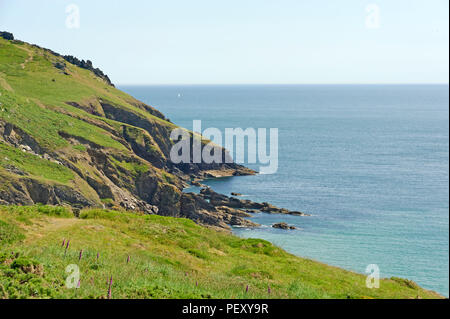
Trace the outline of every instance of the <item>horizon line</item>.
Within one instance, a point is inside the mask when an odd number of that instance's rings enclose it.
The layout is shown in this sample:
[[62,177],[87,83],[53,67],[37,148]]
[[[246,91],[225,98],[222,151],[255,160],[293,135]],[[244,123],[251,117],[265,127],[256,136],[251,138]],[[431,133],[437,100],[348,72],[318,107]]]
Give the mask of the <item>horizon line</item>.
[[115,86],[299,86],[304,85],[304,86],[339,85],[343,86],[350,85],[359,85],[363,86],[374,85],[390,85],[394,86],[407,85],[449,85],[449,82],[435,82],[431,83],[150,83],[146,84],[132,83],[114,83]]

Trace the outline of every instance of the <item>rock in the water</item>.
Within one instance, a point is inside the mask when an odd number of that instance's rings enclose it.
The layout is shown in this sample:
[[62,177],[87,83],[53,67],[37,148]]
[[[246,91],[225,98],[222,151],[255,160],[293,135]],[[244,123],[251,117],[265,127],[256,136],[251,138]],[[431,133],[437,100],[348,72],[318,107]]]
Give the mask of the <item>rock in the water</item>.
[[282,229],[287,230],[292,230],[297,228],[295,226],[291,226],[284,222],[279,222],[281,223],[277,223],[271,226],[274,228]]
[[250,217],[252,216],[248,213],[242,210],[225,206],[217,206],[216,209],[227,214],[234,215],[232,216],[246,217]]
[[289,213],[290,215],[299,216],[309,216],[311,215],[298,211],[290,211]]
[[194,180],[192,182],[191,180],[191,185],[199,187],[204,187],[204,185],[199,182],[200,181]]
[[244,196],[240,193],[232,192],[231,195],[234,196]]

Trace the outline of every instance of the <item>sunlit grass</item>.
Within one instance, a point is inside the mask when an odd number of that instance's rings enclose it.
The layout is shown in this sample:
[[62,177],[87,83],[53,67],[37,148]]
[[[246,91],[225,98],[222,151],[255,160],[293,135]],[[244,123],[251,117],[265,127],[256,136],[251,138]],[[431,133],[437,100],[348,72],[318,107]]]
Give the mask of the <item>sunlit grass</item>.
[[[108,298],[109,278],[113,278],[111,292],[112,298],[414,298],[418,296],[426,299],[438,296],[398,279],[392,280],[382,280],[380,289],[366,289],[364,276],[302,258],[295,257],[266,241],[257,239],[245,239],[199,226],[190,220],[106,210],[83,210],[78,218],[70,217],[71,213],[67,208],[35,207],[0,207],[0,232],[3,243],[0,248],[6,261],[11,251],[30,264],[43,265],[44,276],[22,271],[20,267],[13,268],[0,259],[0,296],[10,298],[18,297],[35,298]],[[64,271],[69,264],[76,264],[80,270],[80,288],[69,289],[64,285],[68,274]],[[65,248],[70,239],[69,248]]]

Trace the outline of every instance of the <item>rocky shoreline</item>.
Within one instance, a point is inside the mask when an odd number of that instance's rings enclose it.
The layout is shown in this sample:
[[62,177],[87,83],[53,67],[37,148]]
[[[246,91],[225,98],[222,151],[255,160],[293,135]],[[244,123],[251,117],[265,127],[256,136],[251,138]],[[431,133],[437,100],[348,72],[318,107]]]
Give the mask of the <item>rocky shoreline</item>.
[[[193,193],[183,193],[184,202],[182,204],[182,211],[186,213],[187,217],[201,224],[212,227],[230,230],[230,226],[241,227],[259,227],[260,225],[247,219],[258,213],[279,214],[285,214],[297,216],[309,216],[308,214],[298,211],[293,211],[283,208],[279,208],[266,202],[260,203],[249,200],[241,199],[224,195],[216,192],[209,187],[203,187],[199,194]],[[205,186],[196,181],[195,186],[200,185]],[[293,229],[289,227],[286,229]]]

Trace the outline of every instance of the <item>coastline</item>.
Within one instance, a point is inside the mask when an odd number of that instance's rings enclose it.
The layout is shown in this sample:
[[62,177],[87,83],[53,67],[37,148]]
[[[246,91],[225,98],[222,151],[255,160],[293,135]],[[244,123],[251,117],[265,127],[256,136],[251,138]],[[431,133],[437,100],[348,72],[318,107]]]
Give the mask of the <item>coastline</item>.
[[[200,265],[214,255],[225,257],[210,232],[207,237],[209,247],[204,247],[197,237],[193,243],[184,241],[185,228],[202,232],[203,228],[194,226],[192,222],[222,231],[231,231],[230,226],[259,227],[248,218],[262,212],[275,216],[307,216],[302,212],[280,208],[270,203],[221,194],[207,187],[198,194],[181,192],[186,184],[193,181],[199,184],[198,178],[252,175],[254,171],[237,164],[212,165],[207,163],[180,165],[169,161],[172,142],[170,132],[178,127],[156,109],[115,88],[103,73],[93,68],[92,64],[17,40],[0,39],[2,58],[8,60],[8,64],[1,64],[0,100],[4,108],[0,114],[0,145],[3,156],[0,160],[0,184],[0,204],[7,204],[4,209],[8,234],[15,238],[24,238],[22,224],[8,215],[10,211],[30,211],[34,214],[48,213],[70,215],[68,225],[63,224],[63,233],[56,232],[57,236],[67,237],[67,226],[77,226],[88,215],[101,216],[102,223],[86,222],[93,229],[100,230],[115,222],[131,233],[137,229],[127,229],[121,218],[135,220],[136,226],[143,222],[145,232],[160,222],[176,223],[170,233],[159,224],[160,233],[152,234],[154,240],[161,237],[170,241],[170,235],[179,236],[180,241],[174,249],[181,250],[181,256],[187,256]],[[250,249],[250,257],[258,260],[259,254],[269,253],[268,263],[273,264],[281,250],[263,241],[244,241],[236,243],[232,237],[223,240],[227,249],[238,256]],[[267,275],[272,269],[259,270],[257,261],[252,267],[258,269],[243,270],[238,257],[222,275],[233,269],[232,276],[262,278],[269,280],[278,273]],[[50,217],[49,225],[60,222]],[[308,260],[296,260],[306,267]],[[146,244],[154,248],[146,237]],[[46,239],[54,243],[55,237]],[[395,279],[389,283],[396,287]],[[398,285],[408,285],[405,280]],[[83,234],[89,237],[97,233]],[[285,269],[279,268],[280,275]],[[133,217],[130,211],[137,212]]]

